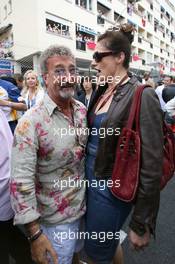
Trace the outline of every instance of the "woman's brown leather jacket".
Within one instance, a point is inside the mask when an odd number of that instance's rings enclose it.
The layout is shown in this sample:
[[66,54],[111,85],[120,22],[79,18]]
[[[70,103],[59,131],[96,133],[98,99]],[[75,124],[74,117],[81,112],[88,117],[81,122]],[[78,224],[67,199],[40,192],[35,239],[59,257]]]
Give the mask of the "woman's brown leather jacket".
[[[141,161],[140,180],[136,197],[133,203],[134,207],[129,227],[139,235],[143,235],[146,231],[145,227],[148,226],[153,234],[155,233],[156,220],[159,207],[160,189],[160,179],[162,175],[163,147],[163,116],[158,98],[153,88],[150,87],[145,89],[142,95],[140,118],[141,140]],[[126,125],[134,92],[139,84],[136,78],[132,77],[127,83],[117,88],[117,89],[107,114],[107,118],[102,122],[101,126],[106,132],[108,128],[112,128],[117,131],[121,130]],[[115,134],[106,135],[99,138],[99,142],[95,164],[95,176],[100,179],[109,179],[112,175],[115,158],[116,147],[119,136],[115,135]],[[96,95],[89,110],[90,111],[100,95],[107,89],[104,87],[98,90]]]

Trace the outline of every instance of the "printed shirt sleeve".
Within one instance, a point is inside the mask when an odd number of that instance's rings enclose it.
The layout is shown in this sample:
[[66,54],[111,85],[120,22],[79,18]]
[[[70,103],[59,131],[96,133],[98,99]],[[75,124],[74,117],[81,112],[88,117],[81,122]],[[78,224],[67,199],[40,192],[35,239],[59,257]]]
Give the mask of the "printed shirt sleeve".
[[11,199],[13,208],[15,212],[15,218],[14,220],[15,224],[25,224],[33,221],[41,217],[37,210],[37,206],[35,192],[35,184],[36,178],[35,180],[37,157],[37,153],[38,147],[37,138],[33,121],[27,114],[21,118],[16,128],[15,133],[14,142],[12,152],[12,160],[11,181],[10,185],[11,189]]

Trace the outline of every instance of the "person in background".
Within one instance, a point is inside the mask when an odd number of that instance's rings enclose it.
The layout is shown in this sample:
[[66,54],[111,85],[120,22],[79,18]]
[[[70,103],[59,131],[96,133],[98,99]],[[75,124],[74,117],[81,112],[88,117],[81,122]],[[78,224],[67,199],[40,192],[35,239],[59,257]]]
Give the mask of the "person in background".
[[81,102],[88,108],[93,99],[95,94],[96,84],[92,82],[92,78],[91,78],[87,76],[81,79],[81,86],[82,92],[80,96],[78,98],[79,101]]
[[[20,101],[21,96],[20,93],[19,89],[12,83],[8,81],[1,79],[0,80],[0,108],[5,114],[12,132],[13,134],[16,127],[18,121],[18,117],[17,110],[20,111],[26,111],[27,109],[25,102],[22,100]],[[12,79],[7,79],[10,80]]]
[[171,84],[172,84],[173,80],[173,77],[172,76],[168,76],[166,75],[163,80],[163,82],[165,86],[165,87]]
[[17,82],[16,82],[15,78],[11,77],[13,76],[9,76],[3,75],[5,76],[1,76],[1,80],[4,80],[9,82],[16,86],[17,86]]
[[11,206],[10,197],[10,190],[9,186],[10,176],[10,169],[11,151],[12,147],[13,137],[8,124],[5,114],[0,109],[0,170],[0,253],[1,251],[0,262],[3,264],[9,264],[9,257],[11,256],[16,262],[16,264],[31,264],[32,262],[29,244],[27,240],[19,228],[13,225],[13,220],[14,214],[13,210]]
[[39,82],[38,75],[32,70],[28,70],[24,75],[24,84],[23,89],[21,93],[21,94],[25,101],[27,106],[27,109],[29,109],[34,106],[40,104],[42,101],[44,96],[44,92],[43,88],[40,87]]
[[143,77],[142,82],[144,84],[146,84],[150,86],[155,89],[155,85],[154,81],[150,76],[150,72],[145,72]]
[[164,113],[165,112],[166,112],[165,106],[166,102],[163,100],[162,96],[162,92],[164,89],[165,88],[172,83],[172,79],[173,81],[172,77],[168,76],[164,76],[163,83],[162,85],[158,86],[155,90],[156,93],[159,99],[161,107]]
[[165,103],[165,111],[166,109],[165,115],[165,119],[166,123],[168,123],[171,127],[174,134],[175,132],[175,84],[171,84],[164,88],[162,92],[162,97]]
[[23,76],[24,75],[17,73],[15,74],[13,75],[15,76],[13,76],[16,81],[16,85],[21,92],[23,88],[23,79],[24,81]]

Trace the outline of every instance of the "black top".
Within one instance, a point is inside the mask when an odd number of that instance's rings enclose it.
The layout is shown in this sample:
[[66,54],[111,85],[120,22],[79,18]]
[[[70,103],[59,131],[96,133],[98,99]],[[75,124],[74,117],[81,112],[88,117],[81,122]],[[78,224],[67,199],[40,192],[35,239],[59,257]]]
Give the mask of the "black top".
[[90,97],[90,100],[91,101],[87,100],[86,95],[87,94],[83,91],[77,99],[81,102],[88,108],[89,108],[89,106],[92,102],[94,98],[96,92],[94,90],[92,93]]

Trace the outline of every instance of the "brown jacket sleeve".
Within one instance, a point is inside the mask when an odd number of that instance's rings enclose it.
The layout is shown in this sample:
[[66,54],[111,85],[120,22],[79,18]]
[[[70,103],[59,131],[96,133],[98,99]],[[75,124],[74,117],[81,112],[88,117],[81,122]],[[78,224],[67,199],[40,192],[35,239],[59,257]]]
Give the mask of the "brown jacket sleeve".
[[158,98],[155,93],[154,89],[150,88],[146,88],[142,95],[140,118],[141,144],[141,162],[140,179],[133,213],[131,218],[130,227],[133,231],[142,236],[145,232],[145,226],[147,225],[152,233],[155,234],[156,219],[158,214],[160,193],[160,179],[162,175],[163,153],[163,117]]

